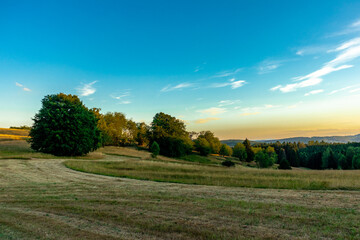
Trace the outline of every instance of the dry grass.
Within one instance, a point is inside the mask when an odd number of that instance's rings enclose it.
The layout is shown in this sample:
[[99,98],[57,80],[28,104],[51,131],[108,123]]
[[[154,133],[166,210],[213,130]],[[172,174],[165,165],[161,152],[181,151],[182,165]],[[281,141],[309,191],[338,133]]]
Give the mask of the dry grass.
[[121,162],[117,161],[113,162],[109,161],[77,161],[73,160],[64,162],[66,166],[75,170],[111,176],[125,177],[144,180],[149,180],[179,183],[209,185],[235,187],[269,188],[288,189],[329,190],[337,189],[350,190],[360,190],[360,170],[346,171],[333,170],[319,171],[311,171],[297,170],[291,171],[267,169],[259,169],[237,166],[234,168],[230,168],[219,166],[213,166],[197,164],[188,164],[165,162],[160,162],[145,160],[133,159],[129,159]]
[[24,140],[28,139],[28,137],[29,131],[27,130],[14,129],[0,128],[0,141],[7,141],[20,140]]
[[[65,159],[54,159],[10,160],[0,160],[0,239],[360,239],[360,191],[321,191],[247,188],[182,184],[148,181],[111,177],[74,171],[63,166]],[[198,168],[201,164],[182,160],[173,160],[169,162],[162,158],[155,162],[148,159],[148,153],[126,148],[106,148],[97,151],[98,156],[103,156],[102,152],[113,153],[102,160],[80,160],[84,163],[109,162],[109,164],[129,162],[147,164],[163,164],[187,169]],[[18,144],[18,149],[24,151],[29,150],[23,142],[8,142],[8,148],[15,152],[14,143]],[[218,166],[205,165],[208,169],[224,169]],[[255,173],[258,170],[246,168]]]
[[[35,158],[48,159],[52,159],[56,158],[60,159],[64,159],[66,157],[57,157],[50,154],[40,153],[41,152],[36,152],[30,149],[30,146],[28,142],[24,140],[13,140],[9,141],[0,141],[0,159],[30,159]],[[75,157],[75,159],[99,159],[103,158],[103,155],[100,150],[96,152],[92,152],[87,155],[79,157]]]
[[[47,160],[0,160],[0,238],[5,239],[356,239],[360,238],[360,231],[358,227],[360,220],[360,191],[325,191],[285,190],[223,187],[166,183],[109,177],[78,172],[65,168],[61,159],[49,159]],[[111,161],[129,161],[133,158],[111,156]],[[81,160],[85,162],[92,162],[95,160]]]

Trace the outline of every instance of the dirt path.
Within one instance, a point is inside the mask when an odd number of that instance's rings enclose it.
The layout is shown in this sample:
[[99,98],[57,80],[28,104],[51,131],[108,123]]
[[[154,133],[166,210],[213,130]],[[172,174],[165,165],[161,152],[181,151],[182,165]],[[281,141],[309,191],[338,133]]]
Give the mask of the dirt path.
[[[308,233],[306,229],[293,229],[303,217],[312,220],[321,218],[321,214],[326,214],[328,209],[336,209],[334,216],[342,212],[358,214],[360,210],[360,191],[303,191],[268,189],[233,188],[162,183],[109,177],[78,172],[68,169],[61,163],[65,160],[46,159],[48,160],[0,160],[0,238],[9,239],[26,238],[55,239],[160,239],[206,239],[210,237],[231,238],[235,235],[239,238],[300,239],[309,239],[316,235],[318,230]],[[332,238],[330,234],[319,235],[325,238]],[[312,215],[311,210],[318,211],[319,215]],[[277,215],[283,219],[270,220]],[[291,206],[299,206],[297,210],[291,209]],[[349,221],[358,220],[354,215]],[[334,217],[330,212],[329,221]],[[275,209],[263,211],[270,207]],[[287,226],[279,226],[284,222]]]

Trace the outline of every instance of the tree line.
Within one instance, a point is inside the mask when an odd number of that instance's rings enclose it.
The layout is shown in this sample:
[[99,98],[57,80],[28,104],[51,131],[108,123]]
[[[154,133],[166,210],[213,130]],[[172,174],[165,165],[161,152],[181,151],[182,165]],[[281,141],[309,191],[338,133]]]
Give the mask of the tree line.
[[42,100],[42,107],[33,119],[34,123],[30,131],[30,140],[31,146],[34,150],[52,154],[69,156],[86,154],[102,146],[129,146],[137,145],[151,150],[154,156],[159,154],[171,157],[182,157],[195,151],[204,156],[211,154],[218,154],[225,157],[233,157],[243,162],[255,162],[258,167],[267,168],[278,162],[280,169],[291,169],[291,167],[304,167],[314,169],[360,169],[360,144],[356,143],[342,144],[330,144],[322,142],[296,143],[289,143],[259,144],[252,145],[248,139],[238,143],[232,148],[222,143],[211,131],[193,132],[188,132],[184,122],[168,114],[162,112],[155,114],[149,126],[143,122],[136,122],[128,118],[121,112],[110,112],[103,114],[99,108],[88,109],[76,95],[68,95],[61,93],[47,96]]

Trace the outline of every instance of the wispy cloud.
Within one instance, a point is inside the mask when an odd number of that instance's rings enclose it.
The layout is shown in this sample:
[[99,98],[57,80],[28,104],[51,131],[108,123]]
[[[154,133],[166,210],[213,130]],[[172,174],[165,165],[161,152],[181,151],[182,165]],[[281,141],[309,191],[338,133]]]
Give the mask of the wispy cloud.
[[360,55],[360,38],[355,38],[343,43],[335,49],[328,51],[329,52],[337,52],[336,57],[332,60],[324,64],[323,67],[307,75],[294,78],[295,81],[299,81],[296,83],[291,83],[284,86],[278,85],[270,90],[279,90],[284,93],[296,91],[297,89],[312,86],[318,85],[323,81],[323,77],[333,72],[353,67],[353,65],[345,64],[359,57]]
[[206,114],[215,115],[222,114],[220,113],[225,113],[226,111],[226,109],[224,108],[214,107],[212,107],[207,109],[201,110],[198,111],[198,112]]
[[97,81],[93,81],[93,82],[85,84],[82,84],[82,86],[78,88],[77,89],[78,93],[79,91],[80,96],[88,96],[93,94],[97,91],[96,90],[93,85],[96,83],[97,83]]
[[271,91],[275,91],[281,88],[282,86],[283,85],[278,85],[270,89]]
[[311,55],[318,54],[322,54],[326,52],[332,46],[328,45],[315,45],[311,46],[307,46],[299,48],[296,51],[296,55],[301,56]]
[[360,88],[355,88],[357,89],[350,90],[349,93],[359,92],[360,90]]
[[199,119],[194,122],[197,124],[202,124],[212,121],[220,120],[220,118],[210,117],[209,118]]
[[218,73],[213,76],[213,78],[219,78],[232,76],[242,71],[244,69],[242,68],[238,68],[236,69],[223,71]]
[[32,90],[28,88],[21,84],[17,82],[15,82],[15,85],[18,87],[22,88],[22,90],[29,92]]
[[306,96],[318,94],[324,92],[324,90],[322,89],[318,89],[320,90],[314,90],[309,92],[303,95]]
[[218,102],[219,106],[219,107],[231,105],[236,104],[242,101],[238,100],[222,100]]
[[111,98],[118,100],[117,104],[130,104],[131,102],[131,101],[127,99],[132,94],[128,91],[126,91],[122,93],[114,94],[110,95]]
[[358,19],[356,20],[350,24],[344,29],[340,31],[333,33],[327,36],[327,37],[331,37],[345,35],[355,33],[360,31],[360,19]]
[[354,86],[349,86],[347,87],[346,87],[339,89],[333,91],[328,94],[331,95],[332,95],[339,92],[345,91],[353,87]]
[[265,60],[260,63],[261,64],[257,67],[258,73],[259,74],[264,74],[272,72],[281,66],[286,60]]
[[243,85],[247,83],[246,82],[245,80],[237,80],[234,78],[231,79],[227,81],[229,82],[219,83],[215,83],[210,86],[210,87],[214,88],[218,88],[230,86],[232,90],[233,89],[236,89],[243,86]]
[[176,90],[179,90],[193,86],[193,85],[194,84],[190,83],[184,82],[186,83],[181,83],[174,86],[168,85],[161,89],[160,91],[163,92],[168,92]]

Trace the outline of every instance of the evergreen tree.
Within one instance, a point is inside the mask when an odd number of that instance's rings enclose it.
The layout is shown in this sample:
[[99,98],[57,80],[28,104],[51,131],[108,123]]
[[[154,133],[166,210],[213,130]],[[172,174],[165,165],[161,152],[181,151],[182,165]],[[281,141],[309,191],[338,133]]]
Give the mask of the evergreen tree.
[[254,160],[254,157],[255,155],[253,151],[249,140],[248,141],[247,137],[243,143],[246,149],[247,156],[246,160],[248,161],[246,162],[250,162]]
[[154,141],[151,146],[150,149],[151,154],[152,152],[152,157],[155,158],[159,155],[160,151],[160,148],[157,142],[155,141]]
[[283,148],[280,152],[279,168],[280,169],[291,169],[291,167],[288,161],[287,162],[286,153],[284,149]]

